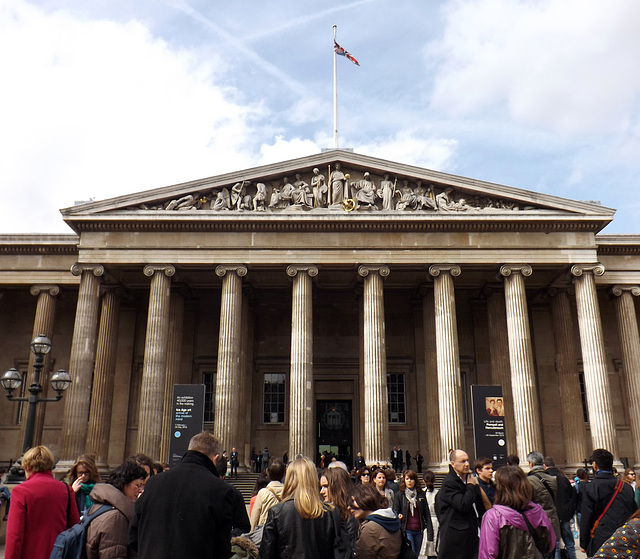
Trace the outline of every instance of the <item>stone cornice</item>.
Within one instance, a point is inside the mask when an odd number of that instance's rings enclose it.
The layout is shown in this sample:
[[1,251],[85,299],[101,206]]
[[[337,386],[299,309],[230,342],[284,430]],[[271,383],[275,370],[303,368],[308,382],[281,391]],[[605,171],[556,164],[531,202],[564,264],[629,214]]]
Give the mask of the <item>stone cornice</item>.
[[22,234],[20,235],[0,235],[0,254],[13,254],[54,255],[58,254],[77,255],[78,251],[79,235],[44,235],[40,234],[26,235]]
[[640,235],[597,235],[596,238],[597,251],[599,255],[636,255],[640,254]]
[[276,215],[241,213],[233,215],[210,211],[184,212],[155,211],[151,212],[121,212],[117,214],[67,217],[67,223],[80,233],[93,231],[100,232],[143,232],[148,231],[157,232],[278,232],[282,231],[303,232],[362,232],[366,231],[387,232],[542,232],[546,233],[571,231],[576,232],[599,232],[610,220],[599,216],[575,215],[531,212],[516,214],[468,214],[462,215],[450,214],[442,215],[406,214],[378,212],[374,215],[365,215],[345,212],[309,214],[283,213]]

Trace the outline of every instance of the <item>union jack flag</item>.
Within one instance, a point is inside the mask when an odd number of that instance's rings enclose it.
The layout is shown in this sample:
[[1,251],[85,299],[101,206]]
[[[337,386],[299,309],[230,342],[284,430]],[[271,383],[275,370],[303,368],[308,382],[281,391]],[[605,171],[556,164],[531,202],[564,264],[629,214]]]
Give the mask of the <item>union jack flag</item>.
[[347,51],[342,47],[334,40],[334,49],[335,53],[341,56],[343,56],[355,64],[359,66],[360,65],[356,58]]

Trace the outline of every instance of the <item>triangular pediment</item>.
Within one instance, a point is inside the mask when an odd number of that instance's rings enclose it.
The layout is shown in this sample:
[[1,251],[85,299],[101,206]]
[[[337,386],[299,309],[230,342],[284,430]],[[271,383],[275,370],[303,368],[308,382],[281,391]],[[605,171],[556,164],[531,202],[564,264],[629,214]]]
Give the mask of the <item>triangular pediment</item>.
[[611,220],[615,211],[593,203],[581,202],[370,157],[342,150],[332,150],[315,155],[80,205],[61,210],[65,221],[76,230],[91,228],[90,223],[143,222],[160,219],[164,222],[196,220],[200,225],[207,222],[292,219],[319,220],[343,219],[346,214],[354,221],[389,220],[431,222],[440,224],[466,222],[469,226],[480,221],[518,221],[547,223],[572,221],[578,218],[592,230],[600,230]]

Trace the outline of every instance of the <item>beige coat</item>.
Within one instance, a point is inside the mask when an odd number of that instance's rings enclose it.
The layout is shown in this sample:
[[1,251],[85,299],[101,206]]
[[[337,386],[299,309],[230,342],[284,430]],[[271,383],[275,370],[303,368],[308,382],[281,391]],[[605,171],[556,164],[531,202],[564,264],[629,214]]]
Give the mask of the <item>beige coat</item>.
[[88,512],[93,513],[103,504],[112,504],[115,508],[95,518],[90,524],[87,531],[86,551],[88,559],[129,559],[136,556],[128,547],[128,530],[130,521],[134,513],[134,503],[117,488],[108,484],[96,484],[89,497],[95,503]]
[[280,502],[282,498],[283,484],[278,481],[271,481],[267,486],[259,491],[251,513],[250,521],[251,523],[251,531],[253,532],[257,526],[265,524],[266,522],[269,509]]
[[365,521],[362,526],[361,532],[356,545],[356,559],[397,559],[401,551],[402,539],[400,530],[392,534],[376,522],[370,521]]

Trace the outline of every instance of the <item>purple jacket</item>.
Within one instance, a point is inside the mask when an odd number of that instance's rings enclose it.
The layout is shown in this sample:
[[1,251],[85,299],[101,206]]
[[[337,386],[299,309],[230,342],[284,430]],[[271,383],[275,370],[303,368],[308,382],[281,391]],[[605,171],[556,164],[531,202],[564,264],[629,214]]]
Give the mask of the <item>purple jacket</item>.
[[[500,553],[502,539],[503,556],[523,558],[538,557],[527,525],[520,512],[502,505],[494,505],[494,507],[485,512],[482,519],[478,559],[496,559]],[[556,537],[550,521],[547,515],[540,505],[530,502],[530,507],[525,513],[534,530],[539,527],[546,528],[547,534],[542,530],[536,530],[536,532],[546,535],[545,540],[549,542],[549,552],[555,549]]]

